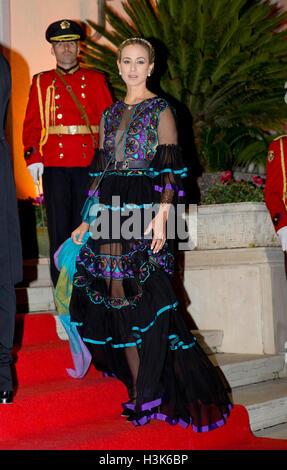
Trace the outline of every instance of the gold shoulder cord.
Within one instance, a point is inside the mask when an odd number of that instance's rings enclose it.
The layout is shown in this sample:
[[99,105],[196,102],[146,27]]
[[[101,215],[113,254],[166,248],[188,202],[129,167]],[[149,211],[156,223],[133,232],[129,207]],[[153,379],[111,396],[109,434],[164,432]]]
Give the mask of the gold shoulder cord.
[[[50,121],[50,110],[51,108],[52,114],[52,124],[55,124],[55,92],[54,79],[51,85],[47,89],[46,93],[45,108],[45,117],[44,114],[43,103],[40,85],[40,78],[41,72],[37,77],[37,86],[39,106],[42,129],[40,143],[40,152],[42,156],[42,147],[46,144],[48,137],[49,133]],[[52,105],[50,109],[51,96],[52,96]]]
[[45,125],[44,121],[43,104],[41,91],[40,84],[40,78],[41,74],[40,72],[37,76],[36,83],[37,87],[38,97],[39,106],[40,116],[42,128],[40,142],[39,146],[41,155],[42,155],[42,142],[44,138],[45,134]]
[[287,135],[285,134],[278,136],[273,140],[276,141],[282,138],[283,137],[287,137]]
[[280,139],[280,145],[281,163],[283,179],[283,192],[282,199],[286,210],[287,210],[286,199],[286,173],[285,162],[283,144],[283,139]]

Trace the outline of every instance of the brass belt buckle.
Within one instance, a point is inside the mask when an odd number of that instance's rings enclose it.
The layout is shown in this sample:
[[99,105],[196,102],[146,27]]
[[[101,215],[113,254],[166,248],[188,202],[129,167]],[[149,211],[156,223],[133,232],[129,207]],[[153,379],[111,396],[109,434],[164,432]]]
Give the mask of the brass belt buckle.
[[69,126],[68,127],[68,133],[72,135],[73,135],[77,134],[78,128],[78,126],[76,125],[71,125]]

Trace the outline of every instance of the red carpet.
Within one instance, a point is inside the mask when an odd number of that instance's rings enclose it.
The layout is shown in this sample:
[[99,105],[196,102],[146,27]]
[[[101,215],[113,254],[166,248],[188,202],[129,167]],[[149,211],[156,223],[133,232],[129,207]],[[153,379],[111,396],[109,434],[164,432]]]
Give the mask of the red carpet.
[[48,314],[17,315],[17,330],[21,340],[21,345],[15,345],[16,367],[18,386],[13,405],[0,405],[0,450],[155,450],[287,450],[287,440],[256,438],[250,431],[247,411],[241,406],[235,406],[225,426],[207,433],[196,434],[190,428],[186,430],[178,426],[171,426],[163,422],[154,422],[142,427],[136,427],[120,416],[122,404],[127,398],[124,386],[117,379],[105,378],[92,368],[84,379],[72,379],[65,372],[72,364],[68,343],[59,339],[56,333],[55,320],[53,316]]

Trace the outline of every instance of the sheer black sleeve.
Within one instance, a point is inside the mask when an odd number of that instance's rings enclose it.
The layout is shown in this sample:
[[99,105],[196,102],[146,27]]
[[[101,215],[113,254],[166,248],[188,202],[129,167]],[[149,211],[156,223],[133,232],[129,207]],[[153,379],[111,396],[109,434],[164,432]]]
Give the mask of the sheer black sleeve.
[[152,173],[154,180],[155,202],[164,203],[171,203],[175,204],[184,202],[184,193],[182,180],[186,175],[187,169],[184,165],[180,148],[177,142],[177,133],[175,121],[173,114],[169,107],[160,114],[160,120],[158,128],[158,144],[156,153],[151,163]]
[[[98,184],[100,178],[105,168],[106,164],[106,160],[103,148],[104,136],[104,119],[102,115],[99,127],[99,148],[95,149],[95,153],[89,169],[90,182],[89,195],[93,194]],[[98,197],[100,193],[100,189],[98,189],[95,194],[96,197]]]
[[106,166],[106,160],[103,148],[102,149],[104,138],[104,120],[103,115],[100,122],[99,131],[99,148],[95,149],[95,153],[93,159],[89,168],[90,184],[87,197],[81,212],[82,220],[90,225],[96,219],[97,209],[99,203],[100,189],[100,180],[102,176],[104,170]]

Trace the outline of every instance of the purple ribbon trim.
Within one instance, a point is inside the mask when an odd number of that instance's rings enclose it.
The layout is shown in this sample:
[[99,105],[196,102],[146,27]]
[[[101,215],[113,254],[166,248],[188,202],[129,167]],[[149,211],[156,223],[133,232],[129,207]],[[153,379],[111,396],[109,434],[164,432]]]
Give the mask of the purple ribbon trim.
[[108,377],[117,378],[115,374],[107,372],[103,372],[102,376],[103,374],[103,377],[107,378],[105,377]]
[[150,402],[144,403],[145,404],[141,405],[140,410],[143,411],[152,409],[154,407],[158,406],[162,403],[162,399],[160,398],[159,398],[155,400]]
[[167,184],[163,187],[156,185],[154,187],[155,190],[161,192],[165,189],[168,189],[176,191],[178,190],[178,186],[176,186],[169,184]]
[[164,189],[170,189],[178,192],[178,197],[182,197],[185,196],[185,192],[183,190],[179,190],[178,187],[179,186],[174,186],[170,184],[166,184],[164,188],[160,186],[156,185],[154,186],[154,190],[158,191],[159,192],[163,192]]
[[89,190],[88,192],[88,196],[93,196],[98,197],[99,195],[99,191],[98,189],[95,193],[93,190]]
[[142,418],[137,421],[133,421],[133,424],[142,426],[142,425],[146,424],[149,420],[147,416],[143,416]]
[[[138,420],[133,420],[133,424],[136,426],[140,425],[144,425],[152,419],[156,419],[167,422],[168,424],[173,425],[178,424],[184,428],[187,429],[190,424],[193,430],[198,433],[203,432],[207,432],[213,430],[222,426],[225,424],[225,420],[229,417],[229,413],[224,413],[222,419],[210,424],[211,425],[199,426],[199,427],[192,424],[192,420],[190,418],[190,423],[188,423],[181,419],[175,420],[166,415],[162,413],[154,413],[149,416],[144,416]],[[228,405],[229,410],[233,408],[233,405]]]
[[[154,400],[153,401],[147,402],[141,405],[139,409],[141,411],[150,410],[154,407],[158,406],[162,403],[162,399],[160,398]],[[135,404],[128,403],[124,403],[123,405],[122,403],[123,408],[130,409],[134,411],[135,409]]]

